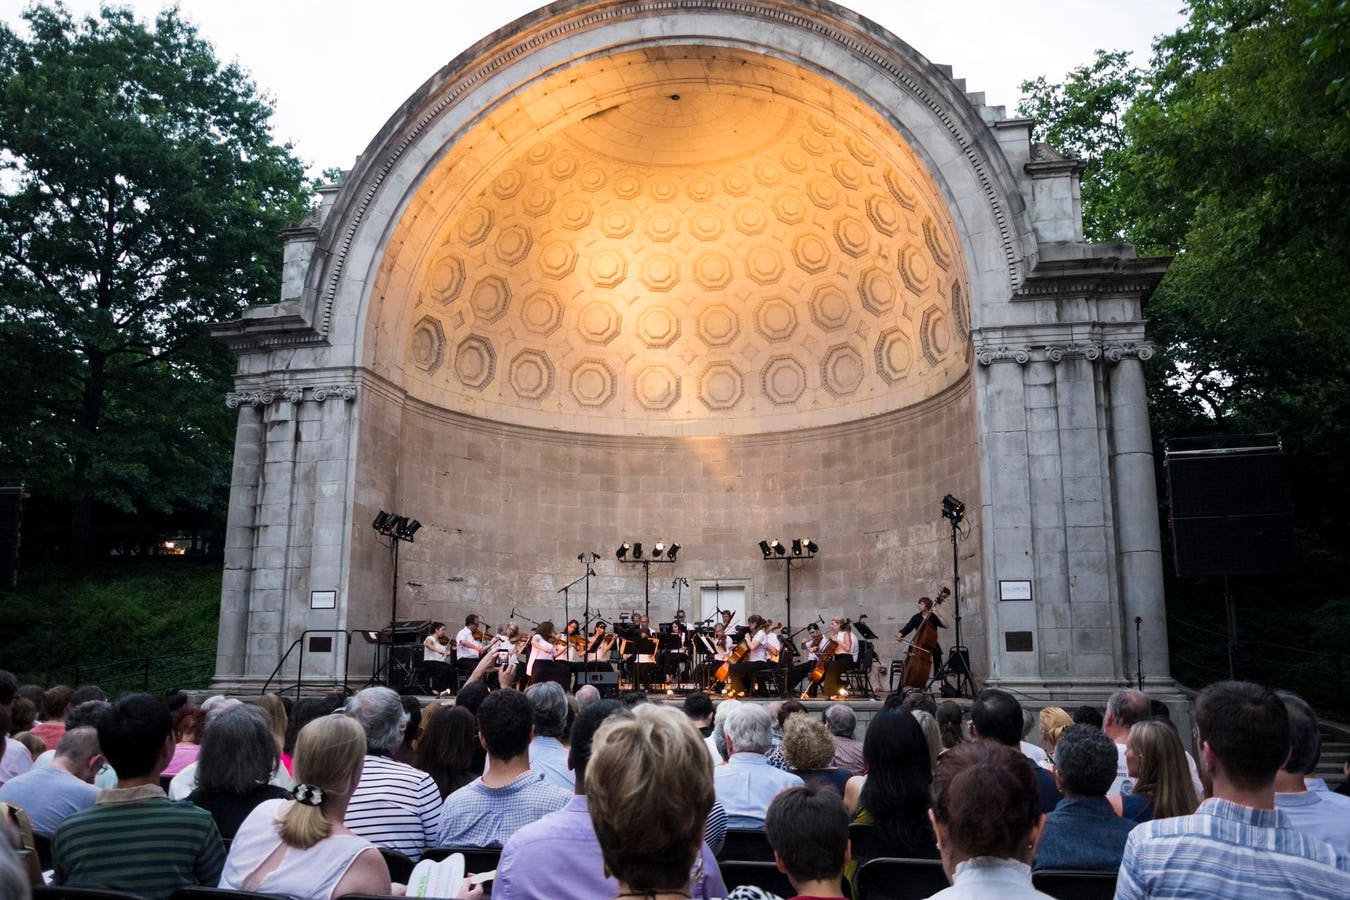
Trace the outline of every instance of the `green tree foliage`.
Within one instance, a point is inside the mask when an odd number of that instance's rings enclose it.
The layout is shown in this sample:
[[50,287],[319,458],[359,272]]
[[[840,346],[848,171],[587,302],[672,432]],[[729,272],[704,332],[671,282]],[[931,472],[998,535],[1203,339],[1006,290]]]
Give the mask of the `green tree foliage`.
[[1099,53],[1095,64],[1073,71],[1063,84],[1024,83],[1023,114],[1041,117],[1039,136],[1085,157],[1083,200],[1091,237],[1098,239],[1126,238],[1146,253],[1175,255],[1170,270],[1145,310],[1159,352],[1151,368],[1151,412],[1158,442],[1184,434],[1278,431],[1289,454],[1303,567],[1297,576],[1267,588],[1302,595],[1311,606],[1343,597],[1343,574],[1350,555],[1346,526],[1350,523],[1350,363],[1343,349],[1350,338],[1350,96],[1345,79],[1350,67],[1347,0],[1193,0],[1184,26],[1156,41],[1149,68],[1137,74],[1119,54]]
[[77,21],[60,4],[26,10],[27,35],[0,25],[0,381],[0,471],[25,480],[35,494],[70,500],[73,511],[72,552],[92,552],[91,515],[99,503],[125,511],[201,509],[219,505],[227,479],[233,422],[219,399],[229,383],[230,356],[209,340],[204,324],[237,316],[244,306],[272,301],[280,279],[280,230],[303,214],[308,199],[301,162],[269,136],[271,107],[237,66],[220,64],[210,47],[171,9],[147,26],[121,8]]

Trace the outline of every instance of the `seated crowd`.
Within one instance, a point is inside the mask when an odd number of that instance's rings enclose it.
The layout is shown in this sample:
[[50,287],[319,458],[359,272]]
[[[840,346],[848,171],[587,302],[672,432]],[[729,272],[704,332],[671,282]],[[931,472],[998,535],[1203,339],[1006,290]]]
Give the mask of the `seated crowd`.
[[[1317,717],[1301,698],[1240,681],[1211,685],[1194,701],[1194,759],[1162,705],[1131,689],[1114,693],[1103,710],[1048,708],[1030,716],[1010,692],[986,688],[967,706],[916,692],[892,695],[871,717],[859,741],[856,710],[841,702],[810,711],[798,700],[769,705],[690,694],[681,707],[635,695],[603,700],[592,686],[571,694],[554,682],[490,690],[481,678],[423,708],[382,686],[289,704],[274,696],[250,701],[215,696],[194,708],[184,697],[131,694],[111,702],[97,687],[32,689],[0,671],[0,723],[7,731],[0,777],[0,896],[26,897],[42,855],[55,885],[109,889],[165,900],[179,887],[198,885],[316,900],[401,893],[409,862],[439,848],[494,848],[500,855],[490,892],[497,898],[764,898],[765,888],[725,877],[718,860],[735,860],[746,830],[759,835],[784,898],[867,897],[869,859],[902,858],[944,874],[950,886],[908,896],[1037,898],[1043,872],[1098,870],[1115,879],[1116,897],[1350,897],[1350,801],[1313,776],[1321,752]],[[38,709],[21,738],[11,725],[20,700]],[[457,896],[479,898],[484,888],[466,883]],[[1040,746],[1024,739],[1038,723]]]

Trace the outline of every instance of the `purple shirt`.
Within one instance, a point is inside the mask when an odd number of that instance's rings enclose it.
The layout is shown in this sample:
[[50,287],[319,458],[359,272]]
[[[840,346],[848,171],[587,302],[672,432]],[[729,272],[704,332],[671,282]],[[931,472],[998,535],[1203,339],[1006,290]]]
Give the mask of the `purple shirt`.
[[[506,842],[501,855],[492,892],[493,900],[523,900],[546,896],[552,900],[593,900],[616,895],[617,881],[605,876],[602,854],[591,823],[585,795],[574,795],[566,806],[516,831]],[[714,855],[706,843],[702,847],[701,865],[702,873],[691,885],[693,899],[725,897],[727,891]],[[558,865],[559,859],[566,860],[566,865]],[[700,862],[696,860],[695,869],[700,868]]]

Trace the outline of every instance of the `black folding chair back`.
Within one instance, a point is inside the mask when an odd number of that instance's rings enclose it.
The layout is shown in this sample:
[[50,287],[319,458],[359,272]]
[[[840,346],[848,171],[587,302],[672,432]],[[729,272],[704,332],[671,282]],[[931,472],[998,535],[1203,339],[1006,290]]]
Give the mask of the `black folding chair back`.
[[1036,889],[1060,900],[1097,900],[1102,897],[1110,900],[1115,896],[1117,871],[1059,870],[1044,870],[1033,873],[1033,884]]
[[209,887],[193,886],[176,889],[170,896],[169,900],[285,900],[284,896],[280,895]]
[[857,900],[922,900],[946,888],[949,884],[940,861],[934,860],[879,857],[868,861],[859,866],[855,879]]
[[407,884],[416,862],[399,851],[381,848],[380,852],[387,864],[392,882]]
[[141,900],[136,895],[120,891],[101,889],[44,885],[32,887],[32,894],[33,900]]
[[772,862],[774,858],[772,849],[769,844],[764,830],[758,829],[729,828],[726,832],[724,844],[718,856],[719,861],[726,860],[761,862]]
[[793,897],[796,893],[786,875],[778,871],[776,864],[772,862],[733,860],[719,861],[719,867],[724,882],[729,891],[743,885],[753,885],[784,898]]
[[34,832],[33,836],[34,840],[34,846],[37,853],[42,870],[45,871],[52,868],[52,847],[50,837]]

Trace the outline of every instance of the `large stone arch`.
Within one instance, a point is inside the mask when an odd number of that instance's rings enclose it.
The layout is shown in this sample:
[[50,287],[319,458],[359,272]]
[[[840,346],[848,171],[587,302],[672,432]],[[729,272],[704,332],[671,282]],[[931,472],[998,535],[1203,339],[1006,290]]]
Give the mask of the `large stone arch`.
[[[739,0],[554,3],[487,37],[428,80],[392,117],[314,216],[289,235],[282,301],[216,331],[242,354],[234,405],[241,409],[218,670],[222,685],[257,681],[305,629],[374,627],[388,619],[389,562],[368,528],[375,509],[395,508],[429,524],[403,555],[398,617],[455,619],[470,608],[501,619],[507,606],[550,616],[577,549],[604,549],[626,538],[681,540],[695,585],[727,578],[746,586],[752,606],[781,618],[780,575],[753,557],[754,540],[811,530],[828,549],[797,578],[813,609],[903,622],[913,597],[950,578],[950,551],[935,503],[947,491],[966,498],[974,527],[961,555],[966,637],[980,674],[1011,684],[1107,685],[1123,678],[1127,616],[1145,611],[1153,641],[1162,630],[1156,519],[1146,510],[1152,475],[1138,359],[1147,357],[1138,303],[1162,271],[1125,247],[1095,248],[1081,243],[1075,164],[1029,142],[1029,122],[1007,119],[892,34],[834,4]],[[593,587],[601,605],[631,602],[633,570],[610,562]],[[1000,581],[1032,581],[1032,603],[999,602]],[[337,591],[333,610],[311,609],[311,591]],[[1151,672],[1166,677],[1165,642],[1146,657]],[[336,673],[338,653],[319,660]]]

